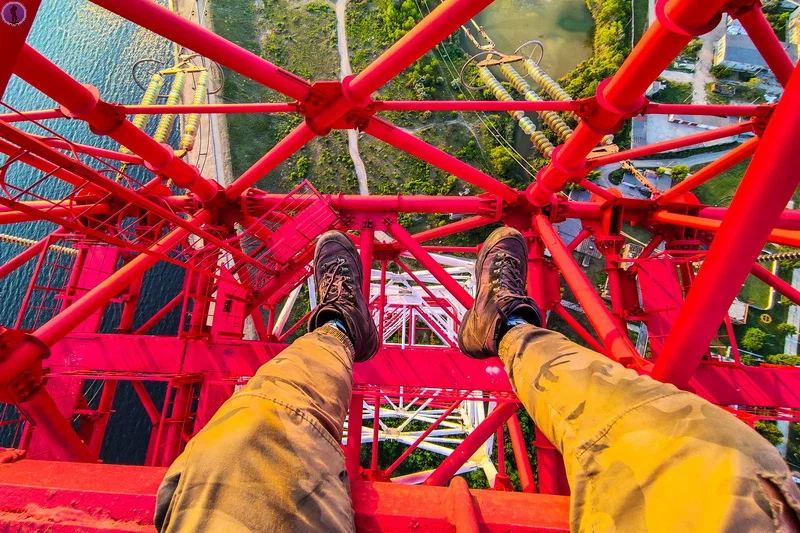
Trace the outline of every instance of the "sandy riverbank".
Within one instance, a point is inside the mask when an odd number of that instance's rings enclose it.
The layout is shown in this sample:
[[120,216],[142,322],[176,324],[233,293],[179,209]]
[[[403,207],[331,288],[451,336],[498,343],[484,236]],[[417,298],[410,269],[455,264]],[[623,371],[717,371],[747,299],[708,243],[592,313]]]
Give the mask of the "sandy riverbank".
[[[230,149],[225,115],[214,115],[202,114],[200,120],[198,135],[193,149],[186,157],[187,162],[200,168],[203,176],[217,181],[225,185],[230,184],[233,178],[230,157]],[[170,8],[183,17],[213,31],[213,25],[210,13],[210,0],[169,0]],[[184,90],[183,103],[188,104],[192,103],[195,91],[191,78],[187,78]],[[209,86],[212,90],[219,87],[218,70],[215,68],[209,68],[210,77]],[[222,103],[216,95],[207,95],[205,103],[211,104]],[[206,58],[201,58],[204,66],[210,67],[210,63]]]

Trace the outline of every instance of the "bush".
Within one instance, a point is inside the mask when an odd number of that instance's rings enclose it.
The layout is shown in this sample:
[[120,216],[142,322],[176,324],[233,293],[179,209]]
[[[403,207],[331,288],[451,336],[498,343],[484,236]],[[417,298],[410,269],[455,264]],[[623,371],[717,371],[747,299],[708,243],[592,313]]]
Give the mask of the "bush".
[[679,164],[672,168],[671,173],[671,177],[674,183],[679,183],[686,179],[688,175],[690,170],[688,166],[683,164]]
[[766,362],[770,364],[788,366],[800,366],[800,356],[796,355],[782,354],[774,354],[766,357]]
[[733,71],[727,67],[720,64],[712,66],[711,72],[715,77],[720,78],[727,78],[733,76]]
[[793,335],[797,334],[797,329],[794,325],[786,323],[781,323],[776,325],[775,329],[777,333],[784,335]]
[[752,327],[747,329],[741,343],[743,348],[748,351],[756,352],[762,348],[766,339],[767,335],[764,331],[758,328]]
[[514,166],[515,162],[513,158],[509,153],[508,149],[503,146],[496,146],[490,150],[488,154],[489,163],[497,176],[504,177],[508,174],[509,170]]
[[764,438],[774,446],[780,445],[784,442],[784,438],[775,421],[769,420],[760,420],[755,422],[754,429]]

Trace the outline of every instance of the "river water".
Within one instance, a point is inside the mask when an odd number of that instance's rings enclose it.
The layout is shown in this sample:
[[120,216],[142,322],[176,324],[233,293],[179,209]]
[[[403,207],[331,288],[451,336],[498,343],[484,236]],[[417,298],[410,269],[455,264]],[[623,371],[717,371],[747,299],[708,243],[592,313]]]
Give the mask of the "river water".
[[[133,82],[131,71],[135,61],[151,57],[172,66],[173,48],[170,42],[124,20],[84,0],[47,0],[42,3],[28,40],[31,45],[79,81],[96,86],[105,100],[122,103],[139,103],[143,92]],[[138,464],[143,462],[148,438],[149,422],[140,403],[129,384],[122,382],[118,389],[112,409],[125,415],[111,418],[101,457],[106,462]],[[141,302],[136,321],[137,325],[177,294],[182,284],[182,271],[172,265],[161,263],[145,277],[143,291],[148,297]],[[33,260],[0,282],[0,325],[13,325],[34,266]],[[54,107],[54,102],[14,76],[6,90],[4,101],[20,111]],[[45,121],[47,126],[74,142],[96,145],[117,150],[120,146],[110,139],[93,135],[83,122],[60,119]],[[39,222],[1,226],[0,232],[36,239],[55,229],[53,224]],[[151,332],[174,335],[177,327],[178,314],[174,312]],[[119,316],[120,303],[110,305],[102,331],[112,331]],[[0,246],[0,265],[23,249],[3,242]],[[88,381],[84,392],[91,404],[96,403],[100,381]],[[164,393],[163,383],[148,383],[147,387],[159,407]],[[36,175],[20,165],[14,165],[8,172],[23,174],[26,178],[37,179]],[[9,433],[0,431],[0,446],[11,445]],[[41,129],[21,126],[35,133],[46,134]],[[149,71],[137,76],[146,83]],[[54,186],[50,195],[57,198],[58,192]],[[155,127],[156,120],[151,120],[150,128]],[[5,161],[5,156],[0,155],[0,164]],[[167,0],[158,0],[165,6]]]
[[553,79],[557,79],[570,71],[581,61],[590,57],[592,53],[591,34],[594,22],[586,7],[584,0],[496,0],[474,19],[494,41],[497,51],[511,55],[517,47],[530,40],[539,40],[544,44],[545,52],[541,65]]
[[[104,100],[123,103],[139,103],[142,92],[133,81],[131,73],[134,64],[138,59],[151,58],[172,64],[172,46],[170,42],[124,20],[84,0],[51,0],[43,2],[27,42],[79,81],[97,86]],[[34,264],[30,263],[0,282],[0,324],[7,325],[13,323]],[[4,96],[5,102],[19,110],[29,110],[54,107],[56,103],[13,76]],[[44,121],[47,126],[74,142],[97,145],[117,150],[120,146],[109,138],[94,136],[83,122],[60,119]],[[55,228],[50,223],[30,223],[1,227],[0,231],[37,240]],[[21,251],[20,247],[4,243],[0,245],[0,264]],[[9,172],[30,174],[31,179],[37,179],[36,175],[21,165],[14,165]],[[40,134],[47,134],[38,128],[21,126],[25,129]],[[147,80],[147,75],[139,74],[140,79]],[[54,197],[59,193],[53,188],[51,193]],[[0,155],[0,162],[5,161],[5,156]],[[151,307],[160,303],[154,300]],[[151,127],[157,122],[152,119]]]

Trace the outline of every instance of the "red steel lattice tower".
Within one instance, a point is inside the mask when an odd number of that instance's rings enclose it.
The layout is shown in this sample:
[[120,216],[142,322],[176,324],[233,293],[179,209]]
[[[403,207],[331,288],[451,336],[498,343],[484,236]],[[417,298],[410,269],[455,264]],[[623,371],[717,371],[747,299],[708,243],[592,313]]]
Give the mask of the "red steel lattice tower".
[[[352,232],[367,271],[378,261],[385,282],[387,264],[396,264],[421,296],[416,312],[444,342],[439,346],[384,344],[375,360],[357,365],[346,452],[358,527],[447,531],[568,531],[568,499],[560,456],[541,438],[525,443],[516,414],[518,404],[498,361],[467,360],[446,337],[442,324],[456,324],[473,298],[460,280],[436,258],[435,252],[476,252],[477,247],[439,247],[424,243],[498,221],[519,228],[529,239],[532,295],[543,309],[559,314],[592,348],[625,365],[734,409],[741,418],[795,418],[800,405],[800,369],[741,365],[727,313],[745,278],[751,273],[800,306],[800,292],[755,262],[767,242],[800,247],[800,216],[785,207],[800,182],[800,75],[754,0],[667,0],[657,2],[657,18],[617,72],[599,86],[594,97],[570,101],[383,101],[372,94],[486,7],[490,0],[446,0],[363,71],[340,81],[308,82],[148,0],[91,0],[97,5],[286,96],[284,103],[159,106],[107,103],[94,87],[84,85],[25,43],[40,1],[21,0],[28,16],[23,24],[0,30],[0,95],[13,74],[58,103],[58,109],[0,114],[0,224],[47,220],[54,231],[0,267],[0,280],[29,261],[37,262],[17,322],[0,331],[0,428],[16,428],[14,447],[0,452],[0,523],[13,525],[18,520],[48,520],[25,515],[27,505],[76,509],[74,529],[146,529],[151,524],[155,490],[167,466],[241,381],[277,353],[303,320],[291,325],[276,311],[308,279],[314,239],[330,227]],[[526,190],[517,190],[380,118],[381,111],[571,111],[581,121]],[[311,140],[335,129],[355,128],[481,189],[479,196],[323,195],[306,182],[287,195],[255,189],[257,182]],[[778,103],[767,105],[682,105],[650,103],[643,94],[692,38],[714,29],[725,12],[739,19],[785,92]],[[483,400],[494,407],[419,487],[392,482],[387,471],[360,467],[362,408],[404,394],[429,399],[440,415],[428,435],[466,398]],[[133,125],[128,115],[171,113],[299,113],[304,121],[225,188]],[[584,179],[595,167],[745,133],[753,137],[665,192],[644,200],[627,198]],[[685,114],[742,117],[736,125],[610,154],[589,155],[599,142],[633,116],[648,114]],[[118,383],[130,382],[151,423],[150,443],[144,467],[97,464]],[[458,481],[445,488],[476,450],[506,425],[523,491],[471,490]],[[135,330],[132,325],[145,274],[161,261],[185,270],[182,292]],[[18,123],[67,118],[84,121],[94,134],[115,139],[126,151],[101,149],[22,130]],[[702,205],[690,191],[751,156],[752,160],[729,208]],[[591,283],[571,253],[590,235],[606,260],[610,306]],[[412,235],[397,220],[401,213],[445,213],[467,218]],[[636,259],[624,256],[621,229],[625,221],[646,228],[654,237]],[[382,332],[398,320],[380,283],[371,301]],[[645,322],[650,333],[651,354],[642,358],[627,333],[628,322]],[[180,329],[172,338],[146,334],[173,309],[181,309]],[[559,286],[563,279],[594,330],[588,332],[562,303]],[[97,333],[111,301],[122,306],[117,333]],[[708,348],[726,326],[734,361],[721,360]],[[582,229],[574,241],[565,244],[553,224],[578,219]],[[562,192],[571,182],[590,191],[591,202],[570,201]],[[98,407],[90,407],[81,391],[89,379],[100,385]],[[140,180],[119,168],[123,164],[146,168],[148,177]],[[163,397],[154,401],[143,382],[162,382]],[[252,319],[259,340],[244,340],[244,323]],[[55,199],[43,191],[56,181],[66,193]],[[425,269],[423,280],[402,259],[411,257]],[[526,453],[535,445],[538,460],[535,474]],[[36,177],[13,171],[20,164],[36,170]]]

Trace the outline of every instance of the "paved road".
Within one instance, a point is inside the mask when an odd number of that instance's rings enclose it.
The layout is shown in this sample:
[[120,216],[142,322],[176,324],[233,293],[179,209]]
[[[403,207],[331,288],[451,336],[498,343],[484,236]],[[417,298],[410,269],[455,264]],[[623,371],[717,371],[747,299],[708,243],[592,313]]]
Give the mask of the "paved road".
[[672,158],[645,160],[634,160],[633,162],[636,167],[648,168],[667,167],[671,167],[680,164],[684,164],[691,167],[695,165],[707,163],[715,160],[731,150],[730,149],[722,151],[705,153],[698,154],[683,158]]
[[[709,33],[699,38],[703,41],[703,46],[698,55],[698,60],[695,66],[695,73],[690,73],[675,71],[664,71],[661,76],[672,81],[686,83],[691,83],[693,87],[693,104],[707,104],[705,88],[706,84],[713,82],[715,78],[710,71],[712,66],[714,43],[722,37],[726,29],[725,16],[717,27]],[[654,8],[655,0],[649,0],[649,23],[652,25],[655,20],[655,12]]]

